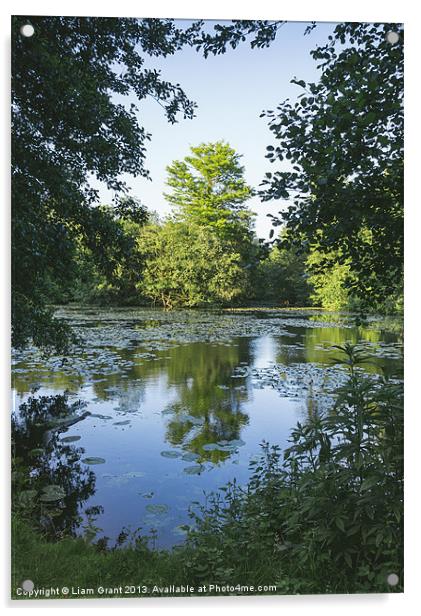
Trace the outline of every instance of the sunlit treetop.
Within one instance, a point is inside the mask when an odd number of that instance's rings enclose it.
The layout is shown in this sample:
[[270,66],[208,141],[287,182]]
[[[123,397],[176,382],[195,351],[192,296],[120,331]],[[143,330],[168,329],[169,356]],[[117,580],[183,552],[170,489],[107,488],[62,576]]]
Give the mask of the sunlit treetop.
[[175,161],[167,167],[168,175],[167,184],[172,191],[165,194],[166,199],[175,207],[176,218],[211,227],[222,235],[234,235],[242,228],[249,229],[253,215],[246,207],[246,202],[252,195],[252,189],[247,184],[244,177],[244,169],[240,162],[240,155],[226,143],[220,141],[215,143],[203,143],[196,147],[191,147],[191,155],[187,156],[181,161]]

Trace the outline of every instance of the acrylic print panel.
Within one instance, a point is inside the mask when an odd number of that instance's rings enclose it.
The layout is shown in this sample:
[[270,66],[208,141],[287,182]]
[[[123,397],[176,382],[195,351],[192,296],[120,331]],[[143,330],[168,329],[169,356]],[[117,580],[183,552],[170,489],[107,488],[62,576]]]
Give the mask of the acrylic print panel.
[[17,16],[12,18],[12,219],[13,247],[12,590],[13,599],[372,593],[403,591],[402,238],[403,26],[395,23],[319,23]]

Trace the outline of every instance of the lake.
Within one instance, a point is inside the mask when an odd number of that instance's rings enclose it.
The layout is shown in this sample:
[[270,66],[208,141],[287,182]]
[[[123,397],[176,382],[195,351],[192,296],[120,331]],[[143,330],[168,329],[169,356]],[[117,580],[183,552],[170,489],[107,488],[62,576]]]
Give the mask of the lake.
[[25,435],[25,443],[17,441],[15,455],[20,455],[19,447],[31,448],[31,474],[43,483],[61,486],[67,496],[49,513],[48,503],[44,505],[43,518],[76,534],[105,535],[114,541],[123,529],[154,535],[154,545],[166,548],[184,540],[190,503],[204,501],[206,494],[235,478],[241,483],[247,481],[249,460],[259,454],[262,441],[286,446],[291,428],[311,414],[324,412],[332,402],[332,391],[346,379],[346,369],[334,361],[341,353],[331,346],[359,340],[374,357],[366,369],[375,377],[382,372],[391,378],[402,377],[402,342],[401,323],[372,317],[365,327],[357,327],[352,317],[313,310],[164,311],[159,309],[65,307],[56,313],[70,323],[80,340],[69,357],[43,357],[35,347],[13,354],[14,412],[19,422],[19,406],[32,396],[56,395],[68,391],[68,401],[75,404],[75,413],[90,412],[84,419],[54,434],[40,440],[38,432]]

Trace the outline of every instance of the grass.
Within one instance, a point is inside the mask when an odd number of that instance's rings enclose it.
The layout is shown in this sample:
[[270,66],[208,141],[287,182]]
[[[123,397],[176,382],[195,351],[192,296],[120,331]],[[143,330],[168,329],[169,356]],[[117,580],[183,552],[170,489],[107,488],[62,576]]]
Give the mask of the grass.
[[[100,551],[93,545],[88,543],[82,538],[65,538],[57,542],[49,542],[38,533],[31,529],[27,521],[14,516],[12,523],[13,544],[12,598],[17,598],[16,590],[24,580],[32,580],[37,588],[91,588],[95,590],[99,587],[110,588],[133,585],[150,586],[180,585],[186,581],[182,579],[182,554],[175,551],[154,551],[130,546],[113,550]],[[91,597],[103,596],[96,592]]]
[[[198,570],[194,576],[188,567],[194,557],[192,549],[187,546],[170,550],[153,550],[135,545],[100,552],[95,545],[88,543],[82,538],[65,538],[57,542],[48,541],[30,527],[29,522],[14,515],[12,522],[13,545],[12,599],[30,599],[17,593],[24,580],[33,580],[36,589],[46,589],[50,596],[40,595],[34,598],[59,598],[64,599],[121,597],[197,596],[216,594],[209,587],[199,580],[204,575]],[[273,577],[275,567],[271,558],[265,561],[243,562],[240,578],[246,578],[248,587],[253,586],[259,594],[276,593],[276,586],[267,587],[267,581]],[[244,584],[234,583],[229,578],[216,580],[222,589],[220,595],[244,594]],[[69,588],[69,594],[62,594],[62,588]],[[90,589],[85,595],[82,589]]]

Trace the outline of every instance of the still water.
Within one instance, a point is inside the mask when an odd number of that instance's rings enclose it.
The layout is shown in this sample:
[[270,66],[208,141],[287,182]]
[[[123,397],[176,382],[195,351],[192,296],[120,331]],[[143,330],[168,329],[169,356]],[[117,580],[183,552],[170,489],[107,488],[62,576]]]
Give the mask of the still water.
[[31,473],[46,484],[58,485],[66,495],[56,516],[58,520],[66,519],[66,528],[77,534],[90,533],[115,539],[123,528],[157,534],[155,545],[167,547],[183,541],[189,508],[193,501],[203,502],[206,494],[235,478],[240,482],[247,481],[249,460],[259,454],[261,441],[286,446],[291,427],[311,414],[325,411],[331,401],[330,393],[346,378],[345,369],[334,362],[340,353],[331,346],[350,341],[363,343],[375,359],[365,369],[374,374],[384,372],[393,378],[401,377],[401,330],[399,324],[375,320],[364,327],[356,327],[350,318],[314,311],[226,312],[182,311],[167,313],[157,309],[106,309],[61,308],[58,315],[69,321],[80,341],[68,357],[44,357],[34,348],[15,353],[13,370],[14,412],[19,419],[19,406],[31,396],[48,396],[69,392],[69,402],[83,401],[76,413],[90,412],[84,419],[51,435],[42,430],[43,438],[30,444],[34,452]]

